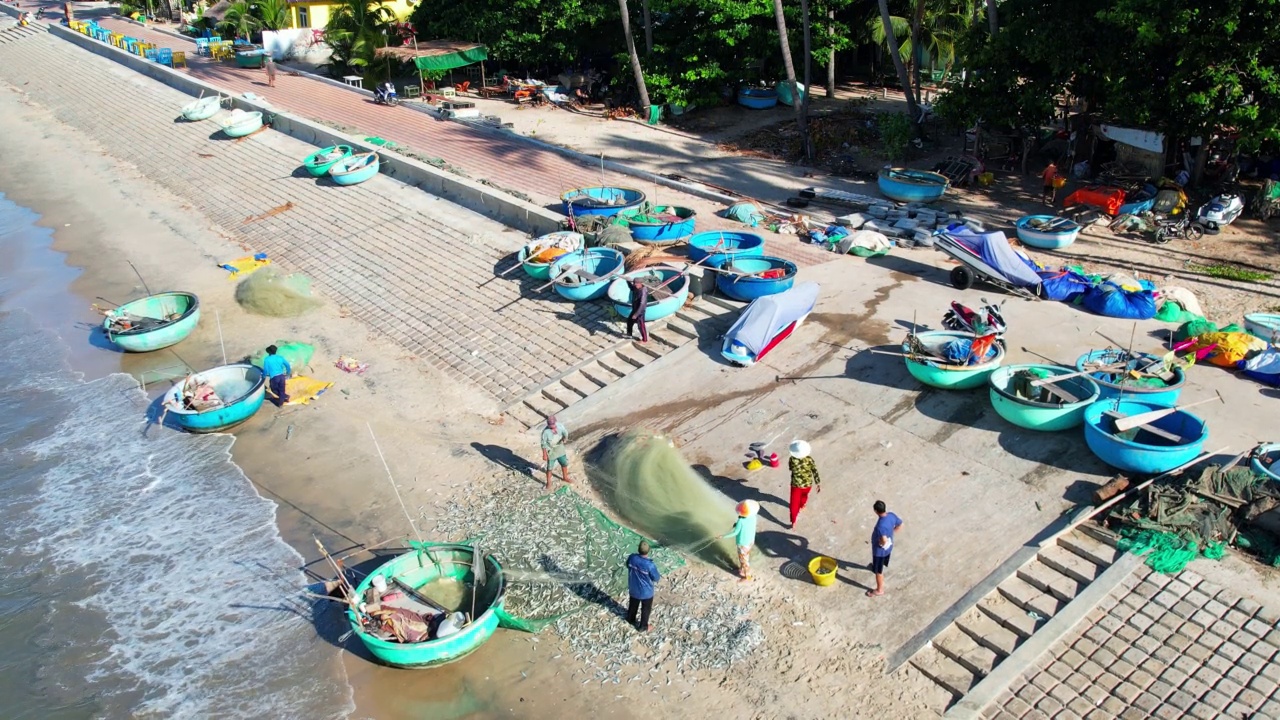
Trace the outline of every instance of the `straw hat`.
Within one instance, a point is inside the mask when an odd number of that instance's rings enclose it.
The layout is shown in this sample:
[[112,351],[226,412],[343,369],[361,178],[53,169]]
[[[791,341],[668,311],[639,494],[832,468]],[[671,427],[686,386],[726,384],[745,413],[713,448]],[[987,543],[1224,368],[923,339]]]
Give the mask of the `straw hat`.
[[795,440],[790,444],[789,451],[791,456],[797,458],[805,458],[810,455],[811,449],[810,444],[802,440]]

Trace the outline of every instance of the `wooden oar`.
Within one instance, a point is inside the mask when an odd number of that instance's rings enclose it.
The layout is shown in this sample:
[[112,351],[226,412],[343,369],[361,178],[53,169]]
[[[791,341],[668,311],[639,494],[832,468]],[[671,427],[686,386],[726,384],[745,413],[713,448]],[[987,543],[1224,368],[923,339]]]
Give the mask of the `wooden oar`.
[[1127,364],[1126,363],[1103,366],[1092,369],[1053,376],[1037,380],[1030,382],[1031,386],[1038,387],[1056,382],[1065,379],[1078,377],[1098,372],[1107,372],[1113,370],[1123,369]]
[[547,283],[535,289],[535,292],[540,292],[556,284],[561,279],[571,274],[575,271],[581,269],[581,265],[573,265],[565,269],[557,276],[553,278]]
[[1181,410],[1215,401],[1225,402],[1219,393],[1215,397],[1195,402],[1152,411],[1122,418],[1115,421],[1115,425],[1118,432],[1123,432],[1159,419]]

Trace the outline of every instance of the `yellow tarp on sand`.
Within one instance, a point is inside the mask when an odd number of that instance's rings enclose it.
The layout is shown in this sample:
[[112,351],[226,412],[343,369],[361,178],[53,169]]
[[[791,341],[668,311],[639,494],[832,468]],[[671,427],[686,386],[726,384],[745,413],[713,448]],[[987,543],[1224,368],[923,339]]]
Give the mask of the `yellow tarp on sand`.
[[268,265],[272,262],[268,257],[248,256],[219,265],[222,268],[230,272],[229,278],[233,280],[238,280],[254,272],[259,269]]
[[323,382],[307,376],[296,376],[286,380],[286,392],[289,397],[289,405],[305,405],[316,399],[335,383],[329,382]]

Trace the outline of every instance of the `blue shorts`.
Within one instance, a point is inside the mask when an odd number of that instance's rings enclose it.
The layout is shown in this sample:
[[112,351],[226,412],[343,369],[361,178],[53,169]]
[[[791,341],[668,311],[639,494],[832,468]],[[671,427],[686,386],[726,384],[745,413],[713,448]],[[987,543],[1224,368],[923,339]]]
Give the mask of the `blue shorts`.
[[873,556],[872,563],[872,573],[878,575],[883,574],[883,570],[889,566],[890,560],[890,555],[883,556]]
[[548,459],[546,468],[547,472],[551,472],[553,470],[557,463],[567,468],[568,464],[568,460],[567,455],[561,455],[557,457],[552,457]]

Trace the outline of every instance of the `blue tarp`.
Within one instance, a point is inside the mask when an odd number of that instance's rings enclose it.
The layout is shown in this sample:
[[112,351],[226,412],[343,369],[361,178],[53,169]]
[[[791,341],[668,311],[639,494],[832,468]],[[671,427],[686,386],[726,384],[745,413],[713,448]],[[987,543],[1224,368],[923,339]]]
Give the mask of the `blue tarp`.
[[1105,282],[1088,289],[1083,296],[1082,303],[1085,308],[1097,314],[1109,317],[1143,320],[1155,317],[1157,310],[1154,294],[1149,290],[1127,291],[1111,282]]
[[1280,387],[1280,349],[1271,346],[1265,351],[1247,360],[1241,362],[1240,366],[1247,376],[1260,382]]
[[756,299],[749,305],[726,335],[730,343],[737,343],[746,347],[752,357],[758,355],[781,330],[810,313],[815,306],[820,286],[813,282],[801,282],[784,292]]
[[1033,287],[1040,284],[1041,280],[1034,265],[1029,259],[1012,248],[1003,232],[993,232],[978,234],[961,225],[952,225],[946,231],[947,235],[979,257],[987,265],[998,273],[997,277],[1018,287]]
[[1046,299],[1070,303],[1076,302],[1091,286],[1089,279],[1078,273],[1065,269],[1060,271],[1054,270],[1043,270],[1038,273],[1042,280],[1042,294]]

